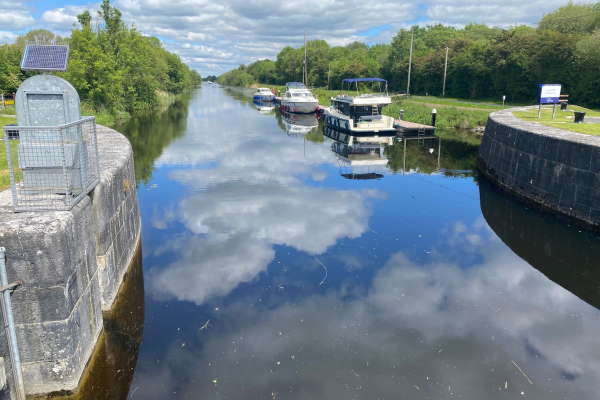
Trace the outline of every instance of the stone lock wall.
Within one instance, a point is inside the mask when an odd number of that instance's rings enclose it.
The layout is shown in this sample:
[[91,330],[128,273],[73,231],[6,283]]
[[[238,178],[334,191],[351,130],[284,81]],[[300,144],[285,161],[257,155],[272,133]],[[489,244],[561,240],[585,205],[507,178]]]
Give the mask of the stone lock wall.
[[[136,191],[132,149],[127,139],[116,131],[98,126],[98,147],[101,176],[99,184],[89,196],[68,212],[13,213],[9,191],[0,192],[0,246],[6,247],[6,262],[9,281],[22,280],[25,284],[13,293],[12,300],[26,392],[32,394],[75,389],[102,330],[102,311],[110,309],[140,241],[140,219]],[[4,331],[0,330],[0,354],[8,365],[8,353]],[[10,385],[9,366],[6,367]]]
[[479,150],[480,168],[482,173],[502,188],[526,200],[555,212],[569,217],[594,229],[600,228],[600,137],[575,133],[520,120],[511,113],[517,109],[509,109],[493,113],[489,117],[482,143]]

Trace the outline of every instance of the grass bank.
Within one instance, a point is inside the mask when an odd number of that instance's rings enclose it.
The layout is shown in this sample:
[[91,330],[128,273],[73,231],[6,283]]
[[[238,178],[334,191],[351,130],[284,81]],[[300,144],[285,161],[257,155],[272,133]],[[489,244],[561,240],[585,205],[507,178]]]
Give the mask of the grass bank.
[[600,118],[600,112],[582,107],[571,105],[564,111],[557,109],[554,120],[552,117],[552,108],[548,107],[543,108],[540,118],[538,118],[538,108],[532,108],[526,111],[519,111],[512,113],[517,117],[526,121],[538,123],[543,125],[562,129],[579,133],[600,136],[600,123],[574,123],[574,115],[573,111],[582,111],[586,113],[586,117],[595,117]]
[[[0,141],[0,190],[3,190],[10,186],[10,180],[7,163],[6,154],[6,147],[4,141]],[[0,115],[0,132],[2,137],[4,136],[3,127],[8,124],[12,124],[16,123],[16,117],[4,115]],[[13,161],[17,159],[17,141],[11,141],[11,154]]]

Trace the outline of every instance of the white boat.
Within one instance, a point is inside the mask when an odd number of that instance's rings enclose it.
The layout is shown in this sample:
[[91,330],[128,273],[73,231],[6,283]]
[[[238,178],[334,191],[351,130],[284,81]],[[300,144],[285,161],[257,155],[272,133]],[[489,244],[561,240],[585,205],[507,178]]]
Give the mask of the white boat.
[[316,112],[319,108],[319,103],[312,93],[304,84],[297,82],[290,82],[286,84],[286,90],[280,101],[282,110],[291,113],[308,114]]
[[253,100],[255,101],[259,101],[263,102],[268,101],[273,101],[275,98],[275,94],[268,88],[258,88],[256,92],[253,95]]
[[[353,135],[369,135],[394,136],[398,133],[395,124],[395,119],[382,114],[383,108],[391,103],[391,98],[388,94],[387,89],[387,81],[380,78],[354,78],[352,79],[343,79],[343,86],[356,84],[356,94],[351,95],[347,94],[342,94],[335,97],[331,98],[332,105],[324,110],[325,118],[325,124],[334,129],[349,133]],[[379,93],[375,94],[360,94],[359,89],[359,83],[379,83],[380,87]]]

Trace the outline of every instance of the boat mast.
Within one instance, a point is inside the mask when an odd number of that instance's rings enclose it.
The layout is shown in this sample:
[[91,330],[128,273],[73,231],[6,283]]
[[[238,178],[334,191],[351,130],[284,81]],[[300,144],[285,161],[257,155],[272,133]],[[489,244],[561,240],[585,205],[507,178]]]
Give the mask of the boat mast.
[[304,33],[304,61],[303,78],[303,82],[305,86],[309,86],[307,84],[308,77],[307,79],[307,56],[306,37],[306,30]]
[[410,94],[410,87],[411,75],[412,57],[413,49],[414,35],[414,31],[412,27],[411,28],[411,39],[409,57],[409,64],[408,73],[407,86],[406,95],[409,96]]

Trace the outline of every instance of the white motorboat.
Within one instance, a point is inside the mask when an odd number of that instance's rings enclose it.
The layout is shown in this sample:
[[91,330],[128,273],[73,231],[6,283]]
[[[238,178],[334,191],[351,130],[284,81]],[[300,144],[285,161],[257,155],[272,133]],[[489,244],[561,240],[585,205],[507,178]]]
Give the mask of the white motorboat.
[[[324,110],[325,116],[325,122],[328,127],[355,135],[369,135],[394,136],[398,133],[395,124],[395,119],[382,114],[383,108],[391,103],[391,98],[388,94],[387,89],[387,81],[380,78],[352,78],[354,79],[343,79],[343,86],[356,84],[356,94],[352,95],[346,94],[342,94],[332,98],[331,101],[332,105]],[[380,89],[378,94],[360,94],[359,87],[359,83],[379,83]]]
[[258,88],[256,92],[253,95],[253,100],[262,102],[275,100],[275,95],[270,88]]
[[282,110],[289,113],[309,114],[316,112],[319,108],[319,103],[312,93],[304,84],[297,82],[290,82],[286,84],[286,90],[280,101]]

